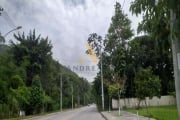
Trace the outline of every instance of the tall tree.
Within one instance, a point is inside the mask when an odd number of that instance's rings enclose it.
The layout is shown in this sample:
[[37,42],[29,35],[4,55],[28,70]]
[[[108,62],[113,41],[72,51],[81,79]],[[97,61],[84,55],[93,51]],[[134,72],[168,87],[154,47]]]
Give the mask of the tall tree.
[[125,81],[127,78],[125,72],[128,64],[127,63],[128,48],[127,50],[128,45],[127,44],[130,39],[133,35],[133,31],[131,28],[131,22],[128,18],[127,16],[122,10],[120,3],[116,2],[115,7],[115,13],[111,20],[111,23],[108,32],[106,36],[105,43],[104,41],[105,47],[104,52],[109,54],[110,60],[109,58],[108,64],[114,66],[114,77],[113,81],[110,82],[112,83],[114,82],[122,84],[119,86],[124,86],[125,82]]
[[[143,18],[143,20],[141,27],[143,28],[145,28],[155,37],[161,40],[161,41],[159,44],[159,46],[166,45],[161,43],[163,43],[167,42],[167,38],[171,38],[172,46],[173,57],[174,71],[176,91],[177,104],[178,108],[178,115],[180,119],[180,97],[179,93],[180,85],[180,70],[178,66],[179,62],[178,61],[178,55],[180,51],[180,47],[179,49],[180,44],[179,40],[180,38],[179,33],[180,35],[180,30],[179,32],[180,26],[180,1],[178,0],[152,0],[148,1],[136,0],[132,2],[131,9],[132,12],[137,14],[144,13]],[[163,37],[164,39],[164,40],[162,39]],[[144,27],[143,27],[142,26],[146,26]]]
[[144,36],[135,37],[130,43],[129,45],[131,49],[130,48],[131,61],[134,65],[135,71],[138,71],[139,67],[146,68],[150,66],[151,66],[154,74],[159,76],[159,78],[161,81],[161,87],[162,85],[161,93],[162,95],[166,95],[170,93],[168,92],[173,92],[174,89],[173,88],[172,83],[174,83],[173,76],[173,69],[172,60],[171,51],[164,51],[163,56],[162,55],[156,45],[156,41],[152,37],[148,35],[144,35]]
[[28,103],[29,98],[28,97],[29,93],[24,83],[26,73],[23,67],[17,66],[15,64],[13,58],[12,52],[9,51],[9,50],[0,55],[0,84],[1,82],[0,89],[0,106],[3,108],[0,110],[1,114],[0,113],[1,118],[8,117],[6,116],[7,114],[5,113],[9,113],[10,116],[13,116],[17,114],[17,110],[24,109],[25,105],[29,104]]
[[126,14],[124,14],[124,12],[122,10],[120,3],[116,2],[115,7],[115,13],[111,20],[110,26],[108,30],[108,33],[105,40],[105,51],[110,53],[110,54],[121,44],[124,48],[127,46],[125,46],[128,40],[130,40],[130,39],[133,35],[133,30],[131,28],[131,22],[128,18]]
[[26,113],[29,114],[34,114],[38,113],[43,110],[43,104],[44,96],[44,92],[42,88],[41,81],[40,83],[40,78],[37,74],[36,77],[35,75],[32,82],[32,86],[30,90],[31,94],[30,93],[30,98],[29,102],[30,102],[29,106],[27,106],[26,110],[27,109]]
[[48,58],[51,57],[51,50],[52,46],[48,39],[49,38],[41,38],[40,35],[36,36],[35,31],[35,29],[32,33],[31,30],[29,34],[26,38],[24,34],[24,32],[22,35],[18,34],[19,35],[14,35],[15,39],[21,43],[17,44],[16,44],[12,42],[13,48],[14,58],[17,65],[27,64],[26,65],[26,69],[27,77],[26,84],[27,86],[31,86],[33,77],[38,74],[40,74],[43,69],[43,68],[48,62]]
[[[101,39],[103,38],[95,33],[89,35],[91,36],[88,38],[88,42],[95,51],[96,55],[100,55],[101,50],[102,52],[100,59],[100,62],[103,61],[101,65],[101,63],[99,63],[99,68],[103,70],[105,74],[103,74],[104,79],[105,83],[104,90],[106,94],[108,90],[108,86],[111,84],[117,83],[122,87],[125,82],[126,76],[125,77],[126,61],[127,41],[133,36],[133,32],[130,25],[131,23],[126,14],[123,13],[120,3],[116,2],[115,7],[115,11],[114,15],[111,20],[113,20],[112,21],[109,28],[108,33],[105,37],[105,39]],[[95,87],[98,86],[100,78],[100,74],[98,74],[95,80]],[[110,65],[114,66],[114,73],[113,75],[111,74],[112,72],[109,67]],[[91,53],[91,51],[87,49],[87,53]],[[104,49],[103,52],[101,49],[103,48]],[[119,90],[121,88],[118,88],[118,92]],[[96,92],[99,94],[99,91]],[[114,77],[112,80],[112,76]],[[107,99],[104,101],[108,101]],[[98,90],[98,88],[95,89]],[[101,67],[102,64],[102,69]]]

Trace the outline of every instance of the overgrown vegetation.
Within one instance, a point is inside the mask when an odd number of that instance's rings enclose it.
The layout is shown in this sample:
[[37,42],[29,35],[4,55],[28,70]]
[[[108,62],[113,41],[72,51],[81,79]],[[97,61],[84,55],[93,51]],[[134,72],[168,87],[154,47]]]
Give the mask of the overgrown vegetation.
[[63,96],[63,108],[71,108],[71,99],[72,93],[71,91],[72,85],[74,90],[74,106],[78,106],[87,104],[88,102],[92,101],[91,91],[91,87],[87,80],[83,78],[78,77],[76,74],[60,64],[60,63],[52,58],[52,45],[49,39],[40,36],[40,35],[36,36],[35,30],[30,32],[27,36],[23,33],[23,34],[14,35],[15,40],[13,40],[17,42],[11,42],[11,45],[8,46],[2,43],[1,42],[0,49],[1,47],[0,56],[0,118],[5,118],[14,117],[18,116],[20,110],[25,111],[26,115],[38,114],[39,113],[60,110],[60,73],[62,76],[62,82],[63,86],[62,90]]
[[[175,92],[175,86],[173,74],[173,69],[172,52],[170,39],[169,16],[169,12],[165,1],[148,1],[136,0],[131,3],[130,11],[137,15],[144,12],[143,17],[143,21],[139,24],[138,29],[138,33],[144,33],[140,36],[133,36],[133,31],[131,28],[131,22],[123,11],[120,3],[116,2],[114,15],[112,17],[110,25],[107,34],[103,37],[95,33],[89,35],[88,42],[97,53],[102,53],[102,56],[99,57],[99,67],[101,70],[101,59],[102,61],[102,65],[104,84],[105,103],[105,107],[108,108],[109,102],[109,97],[118,98],[127,98],[136,97],[140,99],[143,99],[148,96],[150,97],[155,96],[167,95]],[[97,102],[100,108],[102,108],[101,104],[101,88],[98,86],[101,86],[101,73],[99,72],[96,77],[94,83],[94,88],[97,95]],[[156,5],[158,7],[152,7]],[[160,8],[163,7],[163,9]]]
[[[108,108],[110,98],[126,98],[137,97],[141,100],[148,96],[150,97],[171,94],[175,95],[175,87],[172,55],[171,40],[170,38],[176,39],[180,39],[180,33],[179,29],[180,19],[180,4],[179,0],[134,0],[131,4],[130,11],[134,14],[138,15],[143,13],[143,19],[140,23],[137,30],[138,33],[144,33],[140,36],[135,36],[131,27],[131,22],[128,17],[123,11],[120,3],[116,2],[115,8],[107,34],[103,37],[95,33],[90,34],[88,41],[89,45],[94,49],[95,53],[99,59],[99,67],[103,72],[100,71],[97,75],[93,84],[92,93],[94,94],[99,110],[102,108],[101,97],[102,97],[101,88],[101,75],[103,75],[104,82],[105,108]],[[40,36],[39,34],[37,37],[34,30],[27,35],[23,34],[19,34],[14,36],[18,43],[13,43],[9,46],[0,44],[0,117],[17,116],[19,110],[25,110],[27,114],[35,114],[44,111],[49,111],[58,110],[60,106],[59,104],[60,72],[63,76],[63,108],[71,107],[71,94],[72,84],[76,92],[74,94],[75,100],[74,105],[86,104],[85,102],[91,101],[91,87],[87,81],[83,78],[80,78],[74,73],[63,66],[58,62],[52,58],[52,45],[48,39]],[[170,9],[176,16],[173,24],[174,28],[170,28],[171,24],[170,17]],[[87,50],[86,53],[92,55],[91,50]],[[4,42],[4,39],[1,35],[0,42]]]

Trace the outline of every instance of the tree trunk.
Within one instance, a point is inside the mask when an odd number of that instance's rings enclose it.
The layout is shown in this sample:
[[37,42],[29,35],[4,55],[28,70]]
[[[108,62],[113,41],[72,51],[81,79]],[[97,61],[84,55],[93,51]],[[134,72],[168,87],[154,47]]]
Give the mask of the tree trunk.
[[138,102],[137,108],[139,111],[140,107],[141,99],[139,99]]
[[145,100],[144,103],[145,101],[145,105],[147,112],[148,116],[149,114],[149,110],[147,105],[146,98]]
[[180,39],[179,41],[176,37],[173,41],[173,34],[172,36],[173,30],[173,26],[175,18],[176,20],[176,15],[174,14],[172,10],[171,11],[171,34],[172,46],[173,58],[174,74],[175,80],[176,96],[177,105],[178,111],[178,116],[180,120]]

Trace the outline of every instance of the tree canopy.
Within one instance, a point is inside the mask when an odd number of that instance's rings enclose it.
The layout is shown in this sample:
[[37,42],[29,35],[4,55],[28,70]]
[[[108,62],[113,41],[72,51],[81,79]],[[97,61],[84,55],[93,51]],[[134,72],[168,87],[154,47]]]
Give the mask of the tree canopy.
[[62,75],[62,82],[63,86],[62,90],[63,96],[63,108],[71,108],[71,88],[73,84],[74,88],[74,105],[78,106],[82,105],[87,104],[91,101],[93,101],[91,94],[91,86],[87,80],[78,76],[78,75],[62,65],[57,61],[53,59],[52,54],[52,45],[48,37],[45,38],[35,34],[37,33],[33,29],[26,37],[25,33],[19,34],[15,34],[14,37],[17,42],[11,42],[10,46],[3,45],[6,47],[1,47],[2,49],[0,56],[0,114],[0,118],[14,117],[19,115],[17,111],[21,110],[25,111],[26,115],[58,110],[60,107],[60,75]]
[[[142,94],[143,98],[148,96],[151,97],[155,95],[165,95],[169,94],[174,91],[175,91],[173,73],[172,52],[171,47],[171,43],[169,37],[170,33],[169,16],[169,8],[163,0],[156,2],[155,0],[150,1],[136,0],[131,3],[130,10],[136,15],[140,14],[144,12],[142,21],[139,25],[137,29],[138,33],[143,32],[144,34],[140,36],[134,36],[133,31],[131,28],[131,22],[126,15],[122,9],[120,3],[117,2],[115,5],[115,11],[112,17],[111,21],[110,26],[105,37],[101,37],[96,33],[92,33],[97,36],[92,39],[88,38],[88,42],[93,43],[98,41],[99,37],[103,43],[102,58],[99,59],[102,60],[103,71],[104,87],[105,99],[105,103],[109,101],[108,96],[118,98],[118,93],[120,90],[124,92],[121,93],[121,98],[125,98],[136,97],[141,98]],[[100,86],[101,82],[100,73],[98,73],[95,79],[94,83],[94,87],[96,94],[101,95],[101,88],[96,86]],[[141,86],[146,83],[145,87],[150,86],[152,91],[138,86]],[[97,100],[99,107],[101,102],[100,96]],[[154,83],[155,87],[151,86],[151,82]],[[101,63],[99,61],[99,69]],[[93,47],[94,44],[89,44]],[[141,79],[141,76],[146,78]],[[141,93],[137,91],[143,92]],[[144,76],[142,75],[147,74]]]

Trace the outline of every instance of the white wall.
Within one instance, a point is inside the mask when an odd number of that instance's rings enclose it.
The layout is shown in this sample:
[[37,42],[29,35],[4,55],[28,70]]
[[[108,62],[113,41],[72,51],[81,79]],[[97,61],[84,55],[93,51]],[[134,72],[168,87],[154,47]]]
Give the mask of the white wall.
[[[148,98],[150,97],[146,97],[146,101],[148,106],[161,106],[170,105],[174,105],[176,104],[176,100],[175,97],[171,96],[161,96],[161,98],[155,97],[154,97],[151,99]],[[135,108],[137,106],[138,100],[137,98],[128,98],[130,99],[124,98],[126,99],[120,99],[120,105],[122,109],[124,107],[129,108]],[[118,109],[119,103],[118,105],[118,100],[112,99],[112,108],[114,109]],[[145,101],[143,101],[145,100],[141,101],[140,106],[143,107],[145,106]]]

